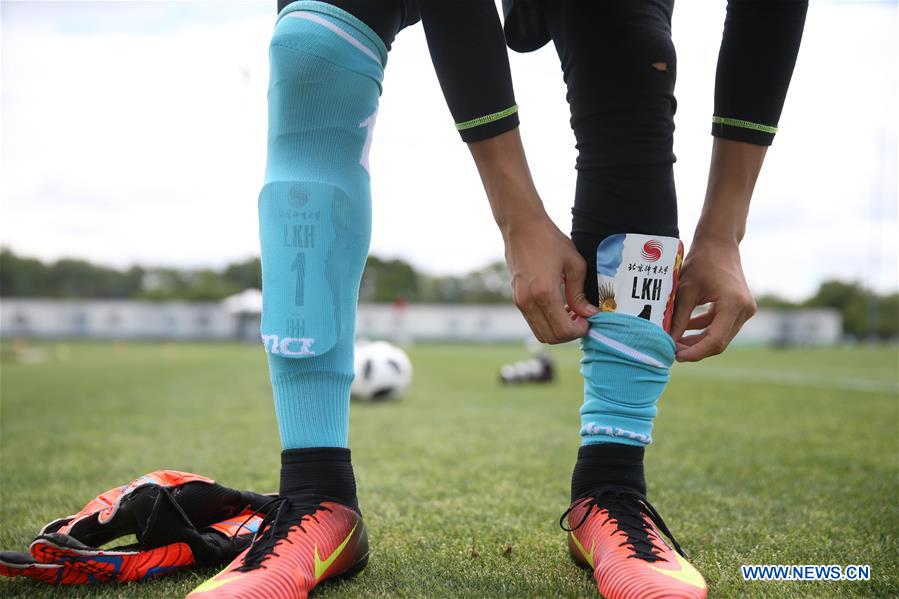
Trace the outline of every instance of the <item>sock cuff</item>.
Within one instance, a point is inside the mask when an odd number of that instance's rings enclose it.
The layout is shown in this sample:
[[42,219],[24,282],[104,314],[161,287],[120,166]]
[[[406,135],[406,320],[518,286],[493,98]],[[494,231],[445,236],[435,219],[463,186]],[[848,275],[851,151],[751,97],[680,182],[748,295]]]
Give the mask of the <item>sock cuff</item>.
[[585,461],[587,462],[598,461],[608,462],[613,461],[638,461],[642,463],[645,453],[645,446],[635,446],[611,442],[609,443],[600,443],[581,446],[578,451],[578,461]]
[[298,448],[286,449],[281,452],[281,460],[282,464],[296,464],[316,462],[340,462],[351,463],[351,453],[348,448],[336,447],[310,447],[308,448]]
[[675,342],[661,327],[642,318],[630,315],[609,312],[601,313],[588,318],[591,327],[582,342],[583,348],[613,353],[630,361],[656,368],[669,369],[673,365],[675,357]]
[[284,7],[279,13],[277,21],[281,20],[284,16],[292,12],[303,11],[319,13],[336,19],[350,26],[358,32],[368,44],[370,44],[377,53],[382,69],[386,66],[388,55],[386,46],[378,34],[360,19],[343,9],[326,2],[314,0],[297,0]]

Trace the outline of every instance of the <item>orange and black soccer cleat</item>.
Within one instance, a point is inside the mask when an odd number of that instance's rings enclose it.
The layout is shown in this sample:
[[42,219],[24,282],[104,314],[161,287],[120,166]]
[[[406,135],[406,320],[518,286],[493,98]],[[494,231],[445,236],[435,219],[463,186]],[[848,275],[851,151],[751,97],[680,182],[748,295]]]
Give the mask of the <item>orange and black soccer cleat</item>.
[[368,543],[366,529],[359,513],[343,504],[327,501],[315,505],[294,503],[290,498],[283,497],[278,499],[267,513],[251,546],[241,554],[224,570],[199,586],[187,596],[190,599],[305,599],[311,590],[321,582],[329,579],[349,577],[361,571],[368,562]]
[[[575,563],[593,571],[600,594],[607,599],[701,599],[707,597],[707,586],[701,574],[686,560],[683,552],[658,513],[643,495],[629,488],[612,486],[598,489],[589,496],[576,500],[563,515],[560,524],[568,533],[569,551]],[[670,539],[671,545],[663,538],[662,533]],[[563,524],[567,516],[569,527]]]

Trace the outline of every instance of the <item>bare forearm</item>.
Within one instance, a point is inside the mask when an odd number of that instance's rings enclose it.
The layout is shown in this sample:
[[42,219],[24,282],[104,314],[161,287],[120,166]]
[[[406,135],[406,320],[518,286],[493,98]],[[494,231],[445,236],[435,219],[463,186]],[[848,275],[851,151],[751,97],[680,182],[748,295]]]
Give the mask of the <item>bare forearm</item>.
[[693,240],[715,241],[739,244],[744,236],[750,203],[755,185],[768,147],[719,138],[715,138],[713,148],[706,195],[702,211]]
[[519,133],[517,128],[500,135],[481,141],[467,144],[476,164],[495,219],[504,237],[512,229],[522,222],[546,217],[545,211],[532,179]]
[[517,128],[500,135],[481,141],[469,143],[469,148],[476,164],[495,219],[503,235],[506,260],[512,279],[513,300],[539,341],[550,343],[569,341],[587,334],[587,318],[599,310],[590,305],[582,289],[587,266],[570,240],[555,225],[546,213],[531,176]]

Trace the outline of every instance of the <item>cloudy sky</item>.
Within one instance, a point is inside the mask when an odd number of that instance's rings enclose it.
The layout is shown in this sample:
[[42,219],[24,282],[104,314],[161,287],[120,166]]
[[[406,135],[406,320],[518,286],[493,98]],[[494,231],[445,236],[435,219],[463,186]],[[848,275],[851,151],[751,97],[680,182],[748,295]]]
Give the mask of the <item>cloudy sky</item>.
[[[274,2],[2,2],[2,118],[0,244],[47,260],[69,255],[118,266],[133,264],[215,266],[257,254],[256,201],[264,166],[268,37],[274,22]],[[809,294],[824,277],[859,279],[882,290],[897,288],[897,11],[895,2],[813,2],[790,94],[754,198],[747,238],[743,245],[744,262],[752,289],[797,298]],[[374,212],[373,253],[401,257],[432,273],[460,273],[502,257],[502,245],[465,145],[459,141],[437,85],[420,26],[401,33],[391,52],[372,153]],[[679,56],[676,148],[682,236],[688,244],[701,206],[709,158],[714,69],[726,2],[680,3],[675,12],[674,34]],[[574,187],[574,152],[558,61],[551,46],[536,53],[511,56],[526,148],[537,184],[551,217],[567,232]]]

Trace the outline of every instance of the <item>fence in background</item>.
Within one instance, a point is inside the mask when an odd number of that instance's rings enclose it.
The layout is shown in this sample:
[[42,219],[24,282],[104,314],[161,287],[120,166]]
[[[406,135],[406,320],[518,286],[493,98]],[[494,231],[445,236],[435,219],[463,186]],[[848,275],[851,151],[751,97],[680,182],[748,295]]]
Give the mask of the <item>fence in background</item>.
[[[233,340],[253,341],[258,339],[260,313],[254,309],[245,310],[228,303],[152,302],[128,300],[65,300],[4,298],[0,302],[0,335],[6,337],[132,339]],[[358,312],[357,335],[371,339],[465,341],[520,341],[530,337],[529,329],[517,309],[510,305],[411,304],[401,307],[385,304],[362,304]],[[736,341],[744,344],[831,345],[840,342],[842,333],[842,318],[836,310],[811,309],[790,311],[762,310],[743,328]]]

